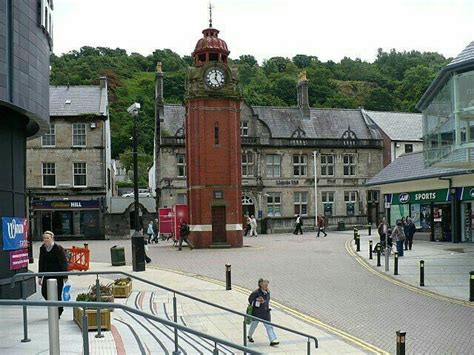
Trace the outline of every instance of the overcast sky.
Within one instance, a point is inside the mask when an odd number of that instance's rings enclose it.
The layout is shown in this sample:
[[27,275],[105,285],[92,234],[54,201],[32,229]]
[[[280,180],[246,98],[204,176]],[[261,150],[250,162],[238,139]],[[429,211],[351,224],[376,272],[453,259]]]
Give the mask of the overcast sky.
[[[330,60],[338,61],[344,57],[359,58],[370,61],[375,59],[377,48],[404,50],[436,51],[448,57],[455,56],[474,39],[474,0],[264,0],[213,0],[213,26],[221,31],[219,36],[227,42],[233,59],[243,54],[253,54],[260,61],[275,56],[292,57],[297,54],[313,55],[324,61]],[[59,54],[85,46],[117,47],[147,55],[158,49],[168,48],[182,55],[189,55],[193,50],[202,30],[208,26],[208,0],[55,0],[54,5],[54,53]]]

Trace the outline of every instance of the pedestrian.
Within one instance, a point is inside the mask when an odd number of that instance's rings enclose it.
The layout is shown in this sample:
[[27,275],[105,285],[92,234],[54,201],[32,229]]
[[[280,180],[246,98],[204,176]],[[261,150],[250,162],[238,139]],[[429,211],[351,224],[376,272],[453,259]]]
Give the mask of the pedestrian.
[[[54,233],[50,231],[45,231],[42,236],[43,240],[43,244],[40,248],[39,261],[39,272],[62,272],[67,271],[67,261],[65,249],[54,241]],[[38,282],[41,287],[42,296],[47,300],[47,279],[57,279],[57,287],[58,301],[62,301],[62,293],[64,284],[64,280],[67,280],[67,277],[57,277],[46,276],[38,278]],[[59,307],[59,319],[64,311],[63,307]]]
[[247,236],[251,229],[251,219],[247,214],[245,217],[246,223],[244,236]]
[[392,240],[396,243],[396,247],[398,254],[399,257],[402,257],[404,255],[403,246],[405,238],[404,230],[403,225],[401,220],[396,220],[396,225],[392,232],[391,236]]
[[253,236],[257,237],[257,221],[254,215],[252,215],[250,219],[250,225],[251,229],[250,234],[251,238]]
[[[147,253],[148,249],[148,245],[147,240],[144,240],[144,258],[147,264],[151,263],[152,259],[148,257]],[[140,228],[139,232],[141,235],[145,235],[143,233],[143,224],[140,224]]]
[[153,225],[153,221],[150,220],[150,221],[147,228],[148,242],[148,244],[151,244],[151,240],[154,239]]
[[158,225],[159,227],[159,223],[158,219],[155,219],[153,223],[153,226],[154,240],[152,240],[156,243],[158,243],[159,239],[159,230]]
[[302,227],[303,223],[302,222],[301,216],[298,214],[297,213],[295,225],[295,229],[293,233],[293,234],[297,235],[299,231],[301,235],[303,234]]
[[[252,312],[252,316],[271,322],[270,293],[268,285],[269,285],[269,281],[261,278],[258,281],[258,289],[251,293],[248,299],[249,304],[253,306]],[[277,337],[273,329],[273,326],[263,322],[263,324],[266,330],[270,342],[270,346],[275,346],[279,344]],[[248,341],[252,343],[254,342],[253,335],[259,322],[259,321],[253,319],[249,327],[248,338],[247,336]]]
[[388,234],[389,226],[387,222],[386,217],[383,217],[381,222],[378,227],[378,232],[380,239],[380,244],[382,248],[385,247],[385,242],[388,237]]
[[318,231],[317,236],[318,238],[320,235],[321,230],[324,234],[324,238],[325,237],[327,236],[327,233],[325,231],[325,220],[323,216],[319,215],[317,217],[317,227]]
[[186,221],[183,221],[180,227],[180,233],[179,246],[178,250],[181,251],[182,249],[182,244],[184,240],[191,250],[194,248],[194,247],[190,241],[188,239],[188,235],[190,234],[190,230],[188,225],[187,225]]
[[404,226],[405,238],[404,244],[405,246],[405,250],[409,250],[407,249],[412,250],[413,239],[414,235],[416,232],[416,227],[411,218],[407,216],[407,221],[405,227]]

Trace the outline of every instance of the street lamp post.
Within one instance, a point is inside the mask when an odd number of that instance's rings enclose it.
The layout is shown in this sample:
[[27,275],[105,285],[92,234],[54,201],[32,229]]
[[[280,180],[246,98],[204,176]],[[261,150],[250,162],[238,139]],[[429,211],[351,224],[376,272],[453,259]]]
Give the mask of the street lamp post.
[[315,151],[313,151],[314,179],[315,180],[314,187],[314,195],[315,215],[315,224],[316,230],[318,227],[317,223],[318,211],[318,200],[317,195],[318,197],[317,184],[317,152]]
[[139,115],[140,105],[139,103],[134,103],[126,110],[133,118],[133,168],[134,174],[133,178],[134,188],[134,219],[135,231],[132,237],[132,257],[133,271],[145,271],[145,253],[144,238],[142,234],[140,234],[139,215],[138,174],[137,145],[137,120]]

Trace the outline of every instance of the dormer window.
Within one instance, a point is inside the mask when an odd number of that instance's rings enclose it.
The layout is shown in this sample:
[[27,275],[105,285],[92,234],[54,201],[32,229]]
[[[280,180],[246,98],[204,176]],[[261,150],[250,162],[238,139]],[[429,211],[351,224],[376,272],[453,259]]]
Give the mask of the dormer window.
[[218,61],[219,57],[218,53],[210,53],[209,56],[209,60],[212,61]]

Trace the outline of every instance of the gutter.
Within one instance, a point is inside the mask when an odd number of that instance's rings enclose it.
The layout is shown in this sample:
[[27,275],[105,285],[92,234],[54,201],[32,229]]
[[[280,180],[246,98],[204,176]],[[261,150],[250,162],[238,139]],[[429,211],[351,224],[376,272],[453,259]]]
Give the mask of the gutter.
[[419,177],[413,177],[390,181],[375,183],[368,182],[363,186],[378,186],[391,184],[395,183],[406,182],[415,181],[433,178],[439,177],[454,176],[469,174],[473,174],[474,170],[467,170],[459,172],[444,173]]

